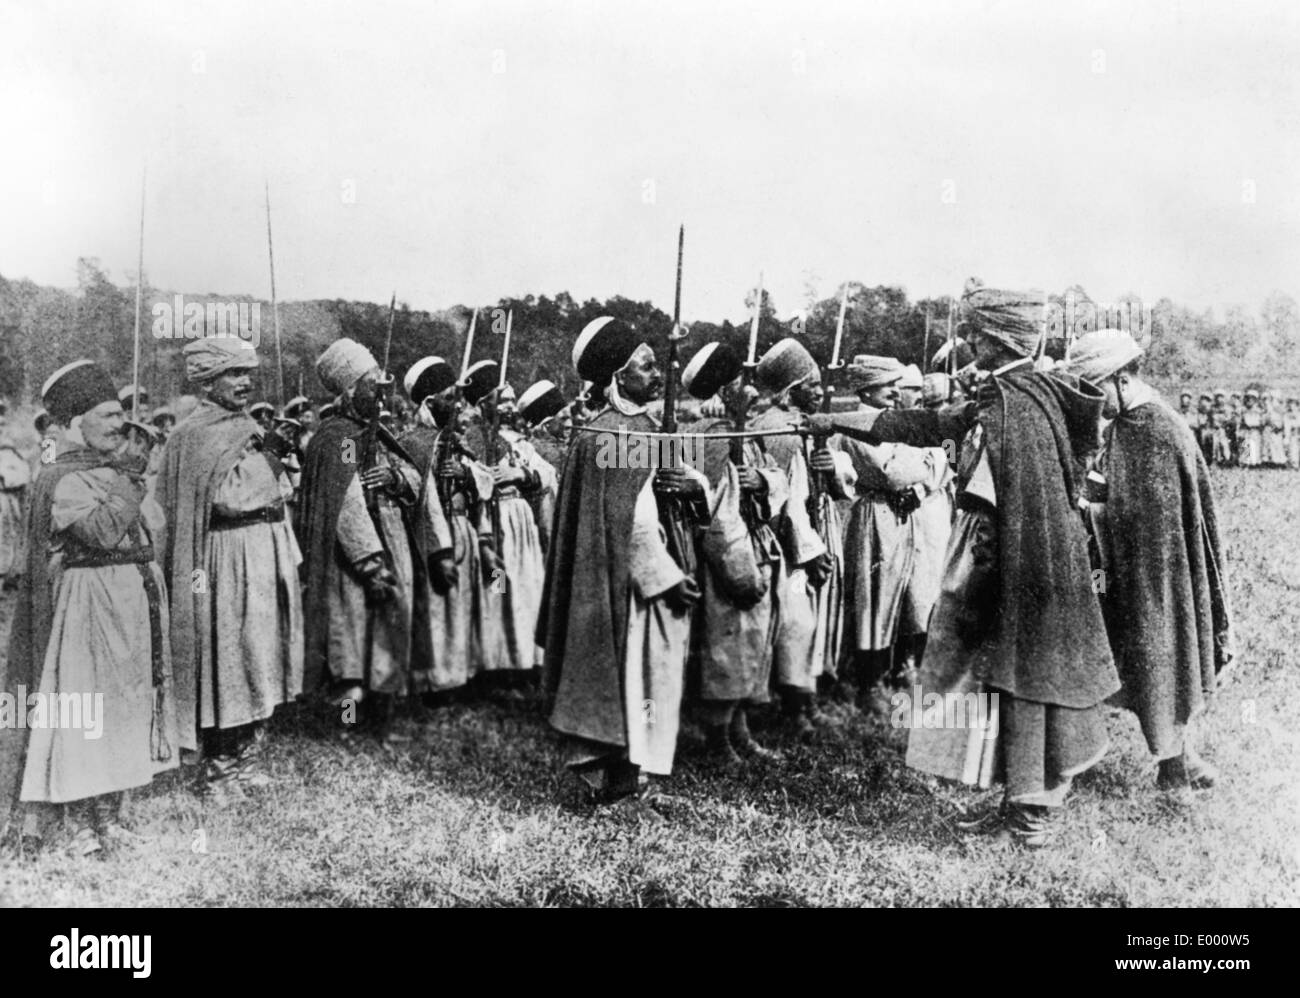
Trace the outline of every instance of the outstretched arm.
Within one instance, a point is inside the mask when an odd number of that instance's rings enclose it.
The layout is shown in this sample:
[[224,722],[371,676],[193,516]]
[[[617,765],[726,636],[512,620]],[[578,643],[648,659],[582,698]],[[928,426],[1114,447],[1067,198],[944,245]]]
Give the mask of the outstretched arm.
[[960,441],[976,420],[977,406],[973,401],[938,409],[874,410],[847,413],[815,414],[808,417],[810,428],[815,432],[836,433],[871,444],[902,443],[917,447],[940,447],[945,440]]

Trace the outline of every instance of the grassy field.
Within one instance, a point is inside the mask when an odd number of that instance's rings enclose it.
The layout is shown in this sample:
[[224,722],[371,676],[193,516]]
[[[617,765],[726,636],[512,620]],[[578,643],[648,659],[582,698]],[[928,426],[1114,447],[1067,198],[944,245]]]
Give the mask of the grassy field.
[[981,797],[905,769],[905,732],[891,730],[836,702],[827,706],[838,722],[818,745],[808,746],[759,733],[788,754],[785,761],[722,780],[702,767],[702,737],[693,725],[683,735],[670,815],[659,821],[589,808],[559,774],[553,742],[535,705],[452,706],[409,728],[414,740],[393,752],[371,743],[347,744],[292,718],[277,725],[268,759],[275,785],[221,808],[200,801],[177,777],[164,780],[132,801],[132,824],[148,841],[122,847],[103,860],[74,860],[48,853],[28,862],[0,861],[0,902],[9,905],[589,905],[593,906],[840,905],[1154,906],[1295,905],[1300,899],[1300,685],[1296,651],[1300,636],[1300,474],[1229,471],[1215,474],[1222,519],[1226,522],[1242,662],[1210,711],[1202,751],[1222,769],[1221,786],[1189,803],[1158,793],[1135,719],[1112,713],[1113,748],[1101,765],[1080,780],[1068,808],[1068,829],[1055,847],[1035,854],[956,832],[952,820]]

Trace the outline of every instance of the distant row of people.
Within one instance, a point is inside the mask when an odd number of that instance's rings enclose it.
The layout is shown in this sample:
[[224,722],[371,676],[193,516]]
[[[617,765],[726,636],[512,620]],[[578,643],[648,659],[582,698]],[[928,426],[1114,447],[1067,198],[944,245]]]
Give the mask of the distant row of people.
[[1202,392],[1194,405],[1193,392],[1181,392],[1180,414],[1193,431],[1207,463],[1220,466],[1300,468],[1300,399],[1295,396],[1286,397],[1259,386],[1253,386],[1240,393],[1230,393],[1224,388]]

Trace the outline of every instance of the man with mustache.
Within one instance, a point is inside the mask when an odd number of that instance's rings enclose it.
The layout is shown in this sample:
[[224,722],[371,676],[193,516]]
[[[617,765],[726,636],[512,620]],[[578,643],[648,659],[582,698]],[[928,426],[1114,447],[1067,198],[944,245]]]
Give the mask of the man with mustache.
[[202,394],[199,404],[173,431],[165,446],[156,490],[167,519],[167,547],[162,555],[172,600],[171,636],[175,668],[180,746],[198,751],[202,731],[207,786],[220,794],[241,785],[258,786],[268,782],[258,765],[265,723],[279,704],[293,701],[302,690],[303,620],[298,574],[301,555],[284,510],[292,490],[281,464],[290,444],[274,432],[263,431],[245,412],[258,359],[251,344],[237,337],[209,337],[191,342],[183,349],[187,379]]
[[[915,661],[928,622],[929,606],[924,604],[926,594],[913,592],[912,584],[922,546],[916,514],[928,496],[942,488],[950,474],[944,450],[937,447],[916,447],[890,442],[873,443],[837,435],[830,445],[850,457],[856,476],[856,493],[845,533],[845,656],[854,662],[860,707],[883,716],[889,713],[891,683],[906,672],[905,661]],[[860,398],[861,413],[908,416],[927,411],[900,407],[898,383],[906,376],[906,368],[893,357],[859,354],[848,367],[849,382]]]
[[544,648],[545,682],[555,701],[549,723],[564,736],[566,765],[606,802],[642,798],[650,791],[649,776],[667,776],[673,763],[692,614],[700,592],[691,574],[674,557],[661,522],[656,494],[697,511],[705,495],[704,477],[691,468],[661,468],[654,474],[640,462],[620,459],[631,447],[620,447],[618,429],[653,433],[660,425],[646,410],[662,389],[664,380],[653,351],[633,329],[612,317],[600,317],[586,326],[572,350],[576,373],[605,395],[606,404],[572,443],[562,475],[536,641]]
[[[1034,363],[1043,350],[1045,294],[986,288],[973,278],[962,295],[963,333],[972,341],[983,382],[973,403],[956,412],[915,410],[826,419],[835,428],[871,440],[905,440],[926,447],[960,439],[956,519],[919,679],[925,697],[985,693],[999,710],[994,731],[967,717],[954,727],[911,727],[907,758],[909,767],[987,787],[997,769],[1005,784],[1002,806],[967,823],[971,829],[1000,829],[1001,836],[1031,849],[1046,846],[1056,838],[1073,778],[1100,761],[1108,745],[1103,701],[1121,688],[1094,585],[1087,535],[1077,505],[1084,479],[1083,466],[1097,448],[1104,393],[1066,373],[1038,371]],[[906,704],[894,707],[896,724],[906,715]]]
[[[0,725],[0,828],[16,798],[37,804],[67,804],[75,854],[90,855],[124,833],[119,823],[123,791],[148,784],[154,776],[178,763],[164,580],[151,543],[163,526],[161,512],[146,495],[143,480],[147,457],[147,436],[124,434],[124,413],[107,372],[86,359],[59,369],[44,385],[41,398],[52,420],[64,428],[63,447],[36,484],[29,514],[28,571],[16,612],[3,687],[17,710],[28,712],[30,695],[79,699],[81,727],[68,727],[61,707],[59,719],[17,728],[11,721]],[[25,814],[23,837],[41,839],[48,830],[49,809],[37,805]]]

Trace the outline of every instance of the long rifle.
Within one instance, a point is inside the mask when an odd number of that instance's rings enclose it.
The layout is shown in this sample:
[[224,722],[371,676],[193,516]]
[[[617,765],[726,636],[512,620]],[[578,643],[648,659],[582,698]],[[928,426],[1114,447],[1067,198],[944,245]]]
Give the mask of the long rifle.
[[133,360],[133,387],[131,421],[138,421],[140,386],[140,339],[143,277],[143,265],[146,171],[142,171],[141,200],[136,298],[135,305]]
[[[280,326],[276,291],[269,191],[269,183],[264,181],[265,205],[266,210],[271,296],[277,364],[277,376],[278,402],[281,406],[285,402],[283,360],[281,346]],[[390,322],[390,338],[391,336],[391,320]]]
[[[377,466],[378,458],[378,438],[382,405],[388,382],[388,375],[387,371],[395,319],[395,290],[391,299],[381,377],[376,387],[376,397],[374,401],[374,410],[370,417],[367,427],[363,449],[363,470],[370,470]],[[365,494],[367,508],[373,519],[378,516],[378,492],[370,488]],[[380,524],[376,518],[376,530]]]
[[947,364],[949,401],[951,401],[954,389],[955,373],[955,351],[953,318],[954,302],[950,297],[947,318]]
[[438,436],[434,462],[434,469],[439,497],[445,511],[450,511],[454,489],[454,479],[442,475],[437,472],[452,453],[462,454],[467,453],[463,445],[457,441],[458,427],[463,399],[463,383],[468,370],[475,334],[478,310],[474,308],[466,338],[459,375],[455,386],[453,410],[447,426],[443,427]]
[[[763,297],[763,275],[760,271],[746,356],[742,366],[741,389],[728,403],[728,416],[733,434],[728,441],[730,462],[739,469],[745,465],[745,431],[751,400],[749,390],[757,364],[757,349]],[[760,527],[763,521],[760,511],[752,495],[742,494],[740,501],[741,516],[752,533]]]
[[[729,414],[732,424],[732,429],[737,432],[744,432],[749,408],[749,396],[748,389],[752,381],[753,373],[757,365],[757,347],[763,296],[763,275],[760,270],[746,357],[742,369],[742,387],[739,398],[734,401]],[[744,464],[744,439],[740,437],[733,437],[729,445],[731,462],[738,467]]]
[[928,305],[925,311],[925,319],[923,345],[923,370],[929,372],[930,358],[928,346],[930,340],[931,314]]
[[[696,568],[696,554],[693,541],[689,509],[680,496],[658,496],[660,521],[664,527],[669,551],[680,569],[689,577],[694,577]],[[681,326],[681,296],[684,243],[684,223],[679,230],[673,322],[668,341],[662,429],[667,434],[675,434],[677,430],[676,406],[678,373],[678,342],[688,334]],[[664,463],[670,467],[676,465],[676,448],[670,446]]]
[[[489,467],[495,469],[499,458],[500,434],[500,409],[502,394],[507,385],[507,374],[513,313],[511,309],[507,314],[507,322],[500,371],[499,383],[495,391],[490,436],[487,442]],[[500,552],[501,538],[501,527],[499,497],[495,488],[489,503],[495,548]]]
[[[844,367],[841,354],[848,300],[848,282],[843,287],[831,359],[826,371],[821,409],[822,413],[830,413],[839,370]],[[828,474],[817,473],[811,476],[812,493],[809,498],[809,514],[814,528],[820,531],[825,521],[824,512],[825,499],[829,494]],[[813,437],[813,450],[823,448],[830,435],[820,432]]]

